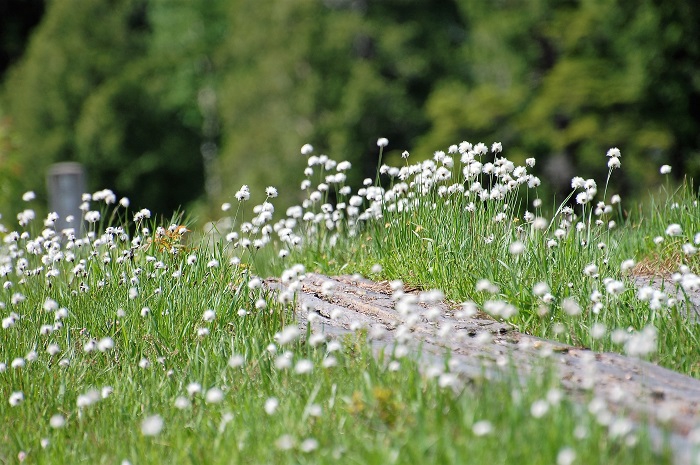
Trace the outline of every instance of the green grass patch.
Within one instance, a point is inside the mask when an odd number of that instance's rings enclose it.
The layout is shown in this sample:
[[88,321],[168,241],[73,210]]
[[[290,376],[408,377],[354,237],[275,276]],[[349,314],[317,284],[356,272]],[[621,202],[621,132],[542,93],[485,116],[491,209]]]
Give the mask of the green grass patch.
[[[640,297],[627,278],[634,266],[625,260],[672,260],[673,251],[695,240],[689,234],[697,229],[685,210],[698,207],[687,186],[676,192],[678,207],[656,208],[650,220],[626,220],[619,205],[603,195],[599,206],[593,184],[585,180],[566,201],[591,196],[571,207],[565,202],[548,215],[536,199],[539,180],[483,146],[451,149],[455,157],[398,168],[379,166],[386,188],[371,180],[354,195],[341,176],[350,166],[321,157],[311,157],[303,186],[308,195],[302,206],[274,214],[274,190],[268,189],[266,203],[246,210],[247,189],[239,190],[233,215],[206,232],[189,231],[179,215],[160,225],[146,210],[131,212],[106,190],[86,202],[87,231],[55,231],[51,216],[42,224],[25,210],[16,231],[4,230],[0,259],[0,425],[0,460],[4,463],[324,463],[669,463],[668,451],[653,451],[646,431],[611,413],[592,397],[573,400],[564,393],[545,360],[526,381],[505,370],[502,380],[474,379],[454,389],[447,359],[430,377],[413,356],[371,352],[363,332],[336,341],[297,333],[293,294],[269,293],[259,278],[276,274],[293,292],[307,271],[362,274],[379,279],[401,279],[414,286],[442,289],[449,299],[464,303],[465,312],[483,310],[529,333],[601,350],[630,351],[683,372],[695,374],[698,328],[682,317],[683,306],[665,296]],[[689,268],[679,270],[685,280],[692,279],[692,256],[686,249],[678,259]],[[665,234],[666,227],[677,219],[681,234]]]

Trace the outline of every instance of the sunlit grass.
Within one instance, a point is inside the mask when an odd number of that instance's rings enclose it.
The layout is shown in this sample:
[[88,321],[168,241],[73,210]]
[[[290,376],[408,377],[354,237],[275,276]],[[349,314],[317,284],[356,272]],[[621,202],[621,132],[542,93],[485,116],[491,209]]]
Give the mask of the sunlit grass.
[[[572,192],[571,200],[590,195],[582,205],[545,212],[537,200],[538,180],[521,168],[514,186],[516,168],[500,160],[500,147],[466,146],[450,150],[462,163],[438,154],[436,163],[379,169],[386,188],[371,178],[356,195],[343,181],[350,164],[313,156],[310,146],[301,150],[311,157],[302,186],[308,197],[301,206],[274,214],[275,189],[268,188],[265,203],[248,210],[249,191],[243,187],[223,210],[229,219],[204,233],[191,230],[180,214],[162,225],[145,210],[132,212],[108,190],[85,197],[86,231],[55,231],[51,215],[42,225],[29,208],[18,217],[19,227],[3,231],[0,255],[0,342],[0,461],[38,463],[459,463],[665,463],[671,459],[665,451],[653,450],[644,428],[636,429],[622,416],[615,416],[591,393],[570,400],[545,359],[527,380],[505,370],[499,381],[455,379],[448,360],[427,372],[412,355],[371,351],[362,331],[337,340],[296,331],[294,297],[308,271],[359,273],[378,279],[399,279],[417,287],[442,289],[448,298],[464,304],[464,312],[485,311],[530,333],[600,350],[614,350],[650,358],[680,371],[694,373],[698,331],[681,316],[682,307],[661,295],[640,296],[627,278],[634,266],[657,255],[666,261],[678,246],[691,242],[697,225],[675,211],[697,207],[687,189],[667,218],[659,207],[656,219],[630,226],[609,198],[598,206],[593,183]],[[281,276],[282,293],[268,291],[259,277]],[[685,236],[664,233],[670,223],[678,222]],[[626,241],[648,245],[633,254]],[[484,168],[487,156],[504,169]],[[692,279],[691,268],[679,271],[686,282]],[[657,234],[666,239],[660,249],[653,239]]]
[[[696,232],[700,231],[700,209],[692,185],[687,183],[653,201],[648,212],[636,212],[631,218],[623,215],[622,201],[616,194],[606,193],[607,184],[599,188],[594,180],[575,180],[571,195],[551,211],[545,211],[537,195],[538,181],[523,168],[516,179],[517,166],[496,174],[494,166],[506,166],[499,153],[472,155],[462,164],[457,160],[474,151],[451,150],[453,158],[440,151],[435,162],[423,162],[414,169],[396,168],[387,190],[368,187],[365,200],[373,218],[364,222],[356,237],[338,241],[334,248],[316,247],[313,253],[306,249],[294,258],[315,269],[332,273],[357,271],[370,275],[373,264],[380,264],[383,271],[372,276],[388,279],[401,279],[417,287],[442,289],[455,302],[472,301],[482,308],[486,301],[509,303],[518,311],[506,319],[523,332],[597,350],[624,352],[630,333],[648,327],[656,329],[658,349],[651,359],[673,369],[698,376],[696,349],[700,340],[700,327],[685,317],[693,309],[676,300],[677,292],[696,287]],[[642,275],[666,279],[664,293],[640,297],[632,278]],[[492,163],[488,176],[481,171],[466,177],[461,172],[475,163],[482,166]],[[479,283],[485,280],[494,285],[495,292],[479,290]],[[683,233],[670,235],[666,228],[676,222]],[[563,302],[576,303],[573,311],[566,311]],[[614,175],[618,164],[612,165],[607,179]],[[319,236],[329,237],[332,233],[320,229]],[[498,185],[505,192],[494,195]],[[391,176],[392,168],[382,170]],[[681,273],[686,279],[681,287]]]

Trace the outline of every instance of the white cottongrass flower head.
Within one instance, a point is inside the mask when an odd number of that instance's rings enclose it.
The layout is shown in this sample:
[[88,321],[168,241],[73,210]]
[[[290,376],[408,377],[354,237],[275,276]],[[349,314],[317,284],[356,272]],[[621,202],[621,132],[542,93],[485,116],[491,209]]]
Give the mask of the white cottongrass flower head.
[[8,399],[10,406],[14,407],[20,405],[24,400],[24,396],[23,392],[19,391],[16,391],[11,394]]
[[308,406],[307,411],[309,416],[318,418],[322,416],[323,410],[322,406],[314,403]]
[[52,343],[48,345],[46,350],[49,355],[54,356],[60,353],[61,349],[59,345],[54,343]]
[[487,147],[483,142],[478,142],[472,149],[475,155],[482,155],[487,153],[488,152],[488,148]]
[[205,398],[206,403],[210,404],[214,404],[219,403],[223,400],[224,394],[222,390],[216,387],[208,389],[206,393]]
[[110,396],[113,392],[113,388],[110,386],[105,386],[101,389],[100,394],[102,399],[105,399]]
[[673,237],[682,235],[682,228],[679,224],[675,223],[673,223],[668,226],[665,231],[666,235]]
[[660,167],[660,174],[665,175],[671,173],[672,169],[673,168],[669,165],[665,164]]
[[587,192],[579,192],[581,193],[577,194],[576,199],[577,204],[582,205],[584,205],[588,203],[591,198],[590,194]]
[[305,453],[309,453],[315,450],[319,447],[319,444],[317,440],[313,438],[307,438],[299,445],[299,449],[300,451]]
[[509,245],[509,250],[510,254],[515,256],[520,255],[525,251],[525,246],[523,242],[519,241],[515,241]]
[[639,331],[630,335],[625,343],[625,352],[629,355],[635,357],[642,357],[654,353],[657,349],[657,331],[655,327],[651,325],[645,327],[642,331]]
[[114,348],[114,342],[112,338],[108,337],[105,337],[99,340],[97,344],[97,349],[101,352],[105,352],[110,350]]
[[196,382],[192,382],[187,385],[186,389],[188,393],[188,395],[192,397],[193,396],[202,392],[202,388],[201,384]]
[[623,293],[625,288],[623,282],[615,280],[610,278],[606,278],[605,282],[606,290],[609,294],[617,296]]
[[60,414],[55,414],[50,418],[49,423],[50,427],[54,429],[58,429],[63,427],[64,426],[65,426],[66,421],[64,417]]
[[138,222],[151,218],[151,214],[150,210],[144,208],[134,214],[134,222]]
[[335,287],[335,283],[332,281],[324,281],[321,286],[322,294],[325,296],[329,296],[333,294],[333,291]]
[[387,138],[382,138],[384,137],[377,139],[377,146],[382,148],[387,146],[389,142]]
[[499,317],[504,319],[508,319],[514,316],[518,313],[517,307],[502,300],[498,299],[494,300],[488,300],[484,302],[483,307],[484,311],[491,315],[495,317]]
[[327,344],[326,349],[328,353],[332,353],[338,351],[342,349],[342,345],[339,341],[335,340],[332,340]]
[[164,426],[164,421],[161,416],[156,414],[156,415],[149,416],[144,419],[141,424],[141,431],[144,436],[156,436],[160,434]]
[[43,309],[47,312],[51,312],[55,311],[59,308],[59,304],[55,300],[47,297],[43,304]]
[[237,354],[233,354],[229,359],[228,363],[229,367],[234,368],[239,368],[245,365],[245,358],[241,355]]
[[250,196],[250,191],[248,186],[247,185],[243,185],[235,194],[236,199],[240,202],[249,200]]
[[591,337],[596,340],[601,338],[605,336],[607,329],[606,327],[603,323],[597,322],[592,325],[590,332]]
[[270,397],[265,401],[264,408],[265,412],[269,415],[273,415],[276,411],[279,405],[279,400],[275,397]]
[[94,389],[90,389],[84,394],[79,395],[76,400],[76,404],[78,408],[83,408],[88,407],[95,404],[101,400],[102,398],[101,392]]
[[301,148],[301,154],[303,155],[307,155],[311,154],[314,150],[313,146],[312,145],[307,143],[308,144],[304,144]]
[[484,291],[492,294],[496,294],[500,292],[500,288],[495,284],[484,278],[476,282],[475,289],[478,293]]
[[461,304],[461,310],[455,315],[459,318],[470,318],[474,316],[478,313],[478,308],[476,304],[472,301],[466,301]]
[[628,260],[624,260],[621,264],[621,271],[624,273],[628,271],[634,267],[636,263],[633,259],[626,259]]
[[565,313],[571,316],[575,316],[581,314],[581,308],[579,304],[572,298],[567,298],[562,300],[561,306]]
[[89,223],[95,223],[99,221],[101,217],[101,216],[99,211],[88,211],[85,215],[85,220]]
[[531,415],[535,418],[540,418],[544,416],[549,410],[549,403],[545,400],[541,399],[534,402],[531,406],[530,411]]
[[473,424],[472,428],[472,432],[473,432],[475,436],[484,436],[492,433],[493,429],[493,425],[487,420],[482,420]]
[[275,447],[279,450],[285,451],[292,449],[295,445],[295,440],[290,434],[286,434],[279,437],[275,442]]
[[191,405],[191,404],[190,400],[186,397],[182,396],[179,396],[175,399],[174,404],[175,408],[179,410],[184,410],[188,409]]
[[275,367],[280,370],[285,370],[290,368],[292,364],[292,359],[293,355],[290,351],[286,351],[275,358]]
[[612,158],[614,157],[619,158],[621,157],[621,153],[619,149],[616,147],[612,148],[610,148],[607,152],[606,156]]
[[535,230],[545,230],[547,227],[549,223],[548,222],[545,218],[541,217],[535,217],[535,218],[532,222],[532,228]]
[[307,359],[302,359],[297,362],[294,369],[297,374],[307,374],[312,372],[313,370],[313,362]]
[[275,335],[275,341],[281,346],[288,344],[294,341],[299,337],[301,333],[299,329],[296,325],[289,325],[291,326],[286,326],[283,330]]
[[576,453],[572,448],[568,447],[563,447],[565,448],[560,449],[557,455],[557,465],[572,465],[576,458]]
[[537,282],[533,287],[533,294],[539,297],[541,297],[545,295],[550,292],[550,288],[548,284],[545,282]]
[[312,347],[316,347],[322,344],[326,341],[326,335],[322,333],[315,333],[310,336],[308,340],[309,343]]

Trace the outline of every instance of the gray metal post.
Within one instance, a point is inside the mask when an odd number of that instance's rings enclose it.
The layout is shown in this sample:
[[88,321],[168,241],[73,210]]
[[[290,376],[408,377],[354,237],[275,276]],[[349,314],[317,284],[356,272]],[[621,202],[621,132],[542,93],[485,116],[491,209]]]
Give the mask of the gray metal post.
[[[56,231],[60,233],[63,228],[74,228],[76,235],[80,235],[83,229],[82,224],[82,213],[79,207],[86,188],[85,171],[83,167],[80,163],[72,162],[65,162],[50,165],[47,175],[47,184],[49,199],[49,211],[55,212],[60,216],[56,224]],[[67,218],[73,216],[72,222],[67,222]]]

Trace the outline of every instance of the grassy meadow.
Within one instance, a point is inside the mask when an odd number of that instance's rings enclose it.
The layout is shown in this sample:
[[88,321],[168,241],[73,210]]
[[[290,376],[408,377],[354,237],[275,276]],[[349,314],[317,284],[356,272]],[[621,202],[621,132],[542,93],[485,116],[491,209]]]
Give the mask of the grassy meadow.
[[[652,450],[645,430],[609,413],[591,393],[588,406],[570,400],[545,362],[531,379],[476,380],[455,384],[448,363],[422,373],[414,356],[402,350],[373,354],[363,328],[340,340],[300,331],[295,324],[295,308],[295,297],[307,272],[358,274],[379,280],[391,280],[400,301],[402,283],[425,290],[438,289],[467,317],[481,310],[523,332],[584,347],[641,357],[688,375],[700,378],[697,350],[700,328],[686,316],[692,309],[677,296],[700,288],[696,254],[700,236],[700,211],[693,185],[667,186],[646,208],[629,208],[606,184],[625,161],[617,148],[600,157],[609,167],[608,180],[573,178],[571,195],[550,212],[537,194],[541,180],[529,173],[536,160],[517,167],[505,157],[501,145],[459,143],[417,164],[406,151],[403,166],[391,167],[381,164],[386,139],[379,139],[377,175],[356,192],[344,183],[351,163],[316,154],[310,145],[301,148],[309,163],[300,179],[304,202],[283,212],[274,210],[277,189],[268,187],[264,203],[252,206],[246,185],[222,209],[222,220],[206,232],[194,230],[180,217],[162,221],[106,190],[83,196],[85,229],[55,230],[55,215],[35,219],[32,193],[24,194],[27,208],[15,218],[1,218],[0,279],[0,463],[466,463],[669,463],[669,451]],[[635,287],[630,278],[642,274],[664,275],[666,288]],[[279,278],[284,290],[270,293],[261,281],[270,275]]]

